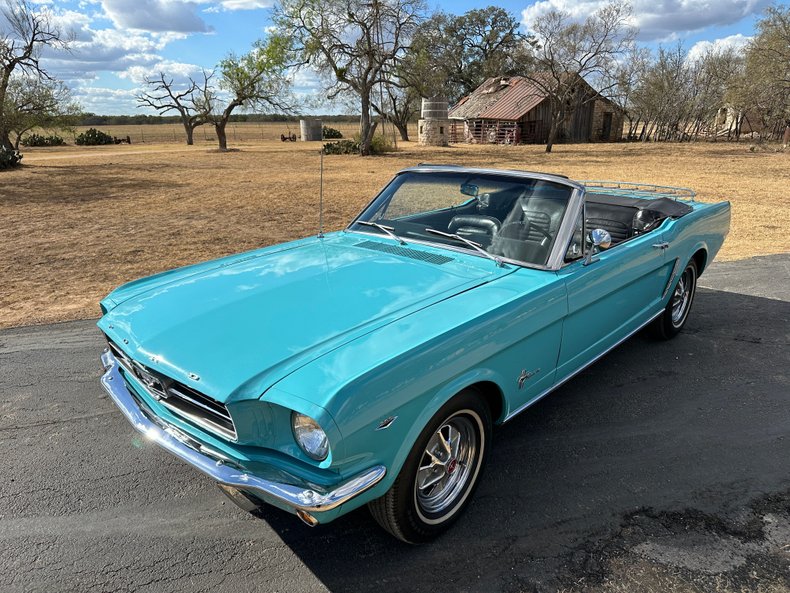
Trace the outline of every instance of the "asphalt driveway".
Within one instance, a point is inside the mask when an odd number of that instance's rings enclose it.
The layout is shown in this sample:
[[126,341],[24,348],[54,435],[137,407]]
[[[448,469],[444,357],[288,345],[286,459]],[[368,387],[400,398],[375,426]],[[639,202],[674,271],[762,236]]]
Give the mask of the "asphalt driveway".
[[686,330],[672,342],[657,342],[639,334],[496,433],[492,459],[473,504],[455,528],[433,545],[411,548],[381,533],[364,509],[313,530],[275,509],[253,517],[234,507],[207,478],[140,439],[99,387],[101,338],[91,321],[0,331],[0,592],[33,591],[389,591],[790,591],[790,254],[715,265],[700,278],[700,288]]

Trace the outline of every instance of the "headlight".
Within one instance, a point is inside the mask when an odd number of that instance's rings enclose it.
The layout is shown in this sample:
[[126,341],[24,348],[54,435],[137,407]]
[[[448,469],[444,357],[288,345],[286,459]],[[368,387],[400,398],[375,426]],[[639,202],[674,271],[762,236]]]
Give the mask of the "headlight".
[[315,420],[305,415],[296,412],[292,412],[292,428],[294,437],[296,441],[305,453],[311,458],[317,461],[323,461],[327,457],[329,450],[329,445],[327,437],[325,433]]

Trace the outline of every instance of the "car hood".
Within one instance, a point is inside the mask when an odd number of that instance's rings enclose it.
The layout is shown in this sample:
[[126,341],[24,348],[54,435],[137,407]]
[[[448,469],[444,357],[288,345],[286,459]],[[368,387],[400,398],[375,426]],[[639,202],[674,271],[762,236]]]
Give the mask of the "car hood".
[[99,322],[99,327],[132,357],[222,402],[259,397],[267,388],[294,370],[341,345],[411,313],[508,272],[487,259],[426,246],[398,246],[393,240],[354,233],[338,233],[220,261],[215,265],[198,266],[119,288],[103,302],[114,306]]

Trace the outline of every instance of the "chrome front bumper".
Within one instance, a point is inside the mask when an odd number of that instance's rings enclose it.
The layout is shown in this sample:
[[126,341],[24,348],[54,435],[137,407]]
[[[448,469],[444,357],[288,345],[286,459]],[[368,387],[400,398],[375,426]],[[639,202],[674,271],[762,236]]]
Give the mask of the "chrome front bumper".
[[328,511],[341,505],[377,484],[385,476],[386,468],[380,465],[371,468],[327,491],[321,491],[291,484],[272,481],[244,472],[225,463],[216,457],[221,453],[211,451],[194,439],[144,410],[129,390],[119,370],[119,363],[110,351],[105,351],[101,358],[105,373],[101,379],[101,384],[124,414],[131,424],[149,440],[206,474],[220,484],[240,490],[276,506],[291,509],[299,514]]

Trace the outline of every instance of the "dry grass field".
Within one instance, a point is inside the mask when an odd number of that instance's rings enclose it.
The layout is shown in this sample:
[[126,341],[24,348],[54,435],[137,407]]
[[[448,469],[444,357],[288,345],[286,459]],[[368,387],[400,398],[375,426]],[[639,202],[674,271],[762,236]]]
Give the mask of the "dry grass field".
[[[98,300],[119,283],[170,268],[317,233],[319,143],[282,143],[278,140],[233,142],[229,140],[239,151],[219,153],[201,145],[154,144],[84,148],[28,149],[23,168],[0,173],[0,327],[98,316]],[[325,159],[325,225],[328,230],[341,228],[399,168],[425,162],[517,168],[560,173],[579,179],[615,179],[694,187],[702,200],[732,200],[734,225],[719,259],[730,259],[790,251],[790,154],[769,151],[751,152],[746,144],[658,144],[560,145],[548,156],[541,146],[458,146],[434,150],[406,142],[397,153],[379,157],[330,156]]]

